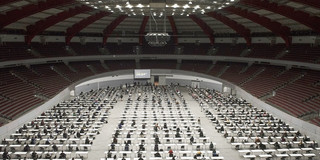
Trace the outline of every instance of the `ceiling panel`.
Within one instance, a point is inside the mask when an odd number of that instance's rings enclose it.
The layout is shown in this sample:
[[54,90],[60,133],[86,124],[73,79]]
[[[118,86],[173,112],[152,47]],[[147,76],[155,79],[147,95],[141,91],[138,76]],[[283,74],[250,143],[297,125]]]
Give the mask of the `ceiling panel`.
[[83,19],[88,17],[92,15],[91,14],[85,13],[80,13],[82,14],[78,14],[75,16],[73,17],[77,17]]
[[70,27],[75,23],[72,23],[67,21],[63,21],[56,24],[58,26],[63,26]]
[[89,25],[85,28],[99,28],[103,29],[107,26],[106,25],[92,24]]
[[291,19],[283,18],[285,19],[280,19],[276,21],[280,23],[283,24],[297,24],[299,23]]
[[30,4],[30,2],[26,1],[19,1],[17,2],[8,4],[11,6],[18,7],[19,7]]
[[23,23],[19,22],[14,23],[10,24],[4,28],[9,29],[19,29],[26,30],[26,26],[30,25],[28,24]]
[[66,21],[75,23],[81,21],[82,19],[83,18],[72,17],[65,20]]
[[43,12],[45,13],[53,15],[51,14],[57,14],[63,11],[65,11],[60,9],[54,8],[52,8],[44,11]]
[[253,33],[257,33],[266,32],[270,32],[270,31],[263,27],[256,27],[254,28],[250,28],[252,34]]
[[95,28],[86,28],[82,30],[81,29],[81,33],[102,33],[102,29],[97,28],[99,29]]
[[10,9],[12,8],[8,6],[1,6],[0,8],[0,12],[4,12],[9,10]]
[[310,29],[308,27],[300,24],[291,24],[290,27],[292,31],[299,30],[305,30],[303,31]]
[[232,19],[239,23],[240,23],[253,22],[251,20],[244,18],[241,18],[237,19]]
[[284,4],[294,8],[302,8],[306,6],[300,3],[291,2]]
[[33,24],[42,19],[37,18],[28,17],[26,17],[28,18],[24,18],[16,22],[20,22],[28,24]]
[[35,14],[34,14],[31,16],[29,17],[36,17],[34,18],[44,19],[52,15],[53,14],[43,13],[45,12],[40,12]]
[[252,12],[260,15],[266,15],[274,13],[263,9],[259,9],[261,10],[256,10]]
[[216,33],[220,33],[218,34],[223,33],[237,33],[235,31],[231,29],[230,29],[223,28],[214,30],[215,32]]
[[319,14],[320,13],[320,9],[312,8],[313,7],[308,7],[303,10],[311,13],[314,14]]
[[[33,24],[38,21],[49,17],[57,14],[74,6],[80,4],[70,4],[46,10],[42,12],[34,14],[28,17],[22,19],[14,23],[7,26],[6,28],[15,29],[25,29],[27,25]],[[238,7],[245,8],[257,14],[265,16],[270,19],[274,21],[278,22],[289,27],[293,30],[308,30],[311,29],[293,20],[287,18],[283,16],[263,9],[259,9],[249,6],[237,4]],[[186,16],[180,16],[177,11],[175,16],[173,16],[177,28],[179,32],[191,32],[203,33],[202,29],[194,22],[190,18]],[[100,11],[95,10],[88,13],[79,14],[73,17],[67,19],[54,25],[47,29],[47,31],[61,31],[65,32],[66,29],[86,18]],[[115,31],[123,31],[138,32],[139,30],[144,16],[139,15],[142,13],[137,12],[137,16],[130,16],[126,18],[123,22],[119,24]],[[219,10],[219,12],[231,19],[243,25],[248,28],[253,32],[271,32],[260,25],[253,22],[248,19],[242,17],[235,14],[231,14],[223,10]],[[81,31],[83,32],[100,33],[115,19],[120,15],[115,14],[111,14],[100,19],[91,24]],[[208,25],[217,33],[235,33],[235,31],[226,25],[219,21],[215,19],[204,14],[198,14],[197,17],[204,21]],[[287,5],[315,15],[320,16],[320,10],[309,6],[297,3],[291,2],[288,0],[281,0],[279,1],[273,1],[283,5]],[[39,1],[37,0],[23,0],[16,3],[13,3],[9,5],[0,7],[0,12],[7,11],[17,7],[29,4],[29,3]],[[162,29],[163,25],[163,17],[158,18],[160,17],[156,17],[159,29]],[[166,26],[168,31],[171,31],[171,27],[168,19],[166,17]],[[154,23],[151,17],[146,27],[147,30],[150,22],[153,22],[151,27],[154,27]]]
[[236,14],[227,14],[224,16],[226,16],[231,19],[235,19],[233,20],[237,19],[242,18],[242,17]]
[[287,18],[279,14],[271,14],[264,16],[272,20],[282,19]]
[[66,28],[67,27],[62,27],[58,26],[54,25],[56,26],[49,27],[49,28],[45,30],[48,31],[52,31],[65,32]]

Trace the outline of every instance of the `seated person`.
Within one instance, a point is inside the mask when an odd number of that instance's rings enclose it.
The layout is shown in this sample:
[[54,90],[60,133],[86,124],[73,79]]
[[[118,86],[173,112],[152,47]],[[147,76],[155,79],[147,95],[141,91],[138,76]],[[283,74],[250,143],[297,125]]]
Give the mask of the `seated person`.
[[154,131],[157,132],[158,130],[158,125],[157,123],[154,127]]
[[196,153],[197,157],[201,157],[201,153],[202,155],[201,151],[199,151]]
[[80,132],[80,133],[84,133],[85,132],[83,127],[82,129],[81,127]]
[[131,125],[132,127],[135,126],[136,123],[134,119]]
[[212,142],[211,142],[209,146],[209,149],[212,151],[214,148],[214,146]]
[[158,145],[159,144],[155,144],[154,149],[154,151],[158,151],[159,150]]
[[266,145],[262,144],[262,142],[259,143],[259,148],[263,150],[266,149]]
[[181,137],[179,132],[177,132],[175,136],[176,138],[180,138]]
[[300,148],[304,148],[304,141],[303,143],[302,139],[298,145]]
[[33,159],[37,159],[38,157],[37,153],[34,151],[33,151],[31,155],[32,160]]
[[143,138],[144,138],[144,132],[142,130],[140,133],[140,137]]
[[110,149],[107,154],[107,158],[112,158],[112,152],[111,154]]
[[292,148],[292,146],[290,142],[288,141],[286,144],[286,145],[288,149],[291,148]]
[[76,135],[77,138],[80,138],[81,136],[80,132],[77,132]]
[[222,126],[221,126],[220,130],[217,131],[220,132],[218,131],[222,132],[224,131],[224,127]]
[[215,148],[212,152],[212,156],[214,157],[218,157],[220,155],[216,152]]
[[226,132],[225,131],[224,138],[228,137],[228,133]]
[[125,146],[125,151],[129,151],[129,145],[127,143]]
[[154,157],[155,156],[156,157],[161,157],[160,153],[159,152],[155,153]]
[[155,143],[157,144],[161,144],[159,140],[159,137],[157,135],[155,138]]
[[306,141],[310,141],[310,138],[309,138],[305,135],[303,139],[304,143]]
[[21,144],[21,143],[18,137],[16,140],[16,144]]
[[58,146],[57,148],[56,144],[52,144],[54,145],[52,147],[53,151],[58,151]]
[[293,142],[296,141],[297,141],[297,137],[296,134],[292,140]]
[[7,149],[5,149],[2,155],[3,160],[10,159],[10,157],[7,151],[5,150]]
[[168,153],[169,153],[169,157],[173,157],[173,150],[171,148]]
[[48,138],[45,143],[45,144],[49,145],[50,143]]
[[68,138],[68,135],[65,131],[63,134],[63,138]]
[[113,139],[113,143],[117,144],[115,143],[117,143],[117,138],[115,136]]
[[202,131],[199,133],[199,134],[200,137],[204,137],[204,135]]
[[85,142],[85,144],[90,144],[90,141],[88,137],[86,137]]
[[27,143],[26,146],[24,148],[24,152],[29,152],[30,151],[30,147]]
[[190,139],[190,144],[194,143],[194,137],[192,135]]
[[316,140],[313,140],[313,144],[312,142],[309,147],[314,149],[318,147],[318,143],[316,142],[314,141]]
[[73,146],[72,148],[71,144],[69,144],[68,149],[68,151],[73,151]]
[[111,151],[115,151],[115,144],[113,142],[111,145]]
[[280,146],[278,142],[275,142],[274,145],[275,149],[280,149]]
[[66,154],[62,151],[60,154],[59,158],[61,159],[65,159],[66,158]]
[[30,144],[35,144],[36,142],[36,141],[35,137],[32,137],[31,140]]
[[255,143],[260,143],[261,142],[259,138],[257,137],[256,136]]
[[139,150],[145,151],[144,144],[141,143],[139,146]]
[[139,157],[142,157],[142,152],[139,150],[137,153],[138,158]]
[[51,159],[51,155],[48,151],[45,156],[45,159]]
[[235,140],[233,136],[232,135],[230,142],[233,143],[235,142]]

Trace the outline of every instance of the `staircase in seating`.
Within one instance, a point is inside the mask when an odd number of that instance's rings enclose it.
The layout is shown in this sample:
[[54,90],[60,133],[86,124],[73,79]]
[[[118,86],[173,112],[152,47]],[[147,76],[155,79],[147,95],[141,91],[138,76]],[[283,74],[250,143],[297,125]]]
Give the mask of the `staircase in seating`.
[[257,76],[265,71],[265,67],[263,67],[260,69],[252,75],[250,76],[240,83],[240,87],[241,86],[255,78]]
[[69,79],[67,75],[66,75],[57,68],[53,66],[51,66],[51,69],[54,71],[66,80],[70,82],[71,82],[73,81]]

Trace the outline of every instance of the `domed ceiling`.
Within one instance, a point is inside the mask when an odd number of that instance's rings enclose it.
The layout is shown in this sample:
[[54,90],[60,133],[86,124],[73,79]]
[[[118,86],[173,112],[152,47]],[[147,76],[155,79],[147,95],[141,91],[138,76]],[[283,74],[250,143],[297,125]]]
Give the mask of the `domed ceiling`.
[[218,36],[242,36],[249,43],[252,36],[260,35],[281,37],[286,43],[290,43],[290,37],[294,34],[317,34],[320,30],[320,2],[317,0],[0,0],[0,28],[2,33],[17,33],[26,35],[26,42],[31,42],[35,35],[64,35],[68,43],[75,35],[86,36],[103,36],[107,38],[111,36],[138,37],[149,31],[150,23],[157,22],[159,31],[165,28],[171,36],[178,37],[208,37],[211,39]]

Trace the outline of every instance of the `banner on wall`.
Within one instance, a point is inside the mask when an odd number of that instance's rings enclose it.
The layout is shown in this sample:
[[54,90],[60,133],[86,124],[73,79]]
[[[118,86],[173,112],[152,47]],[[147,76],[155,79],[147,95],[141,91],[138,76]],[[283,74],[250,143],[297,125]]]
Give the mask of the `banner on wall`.
[[135,69],[134,72],[134,79],[150,79],[151,77],[151,70],[149,69]]
[[191,87],[194,88],[200,88],[200,81],[198,81],[192,80],[191,83]]
[[40,43],[43,45],[47,44],[46,43],[46,36],[41,35],[40,38]]

